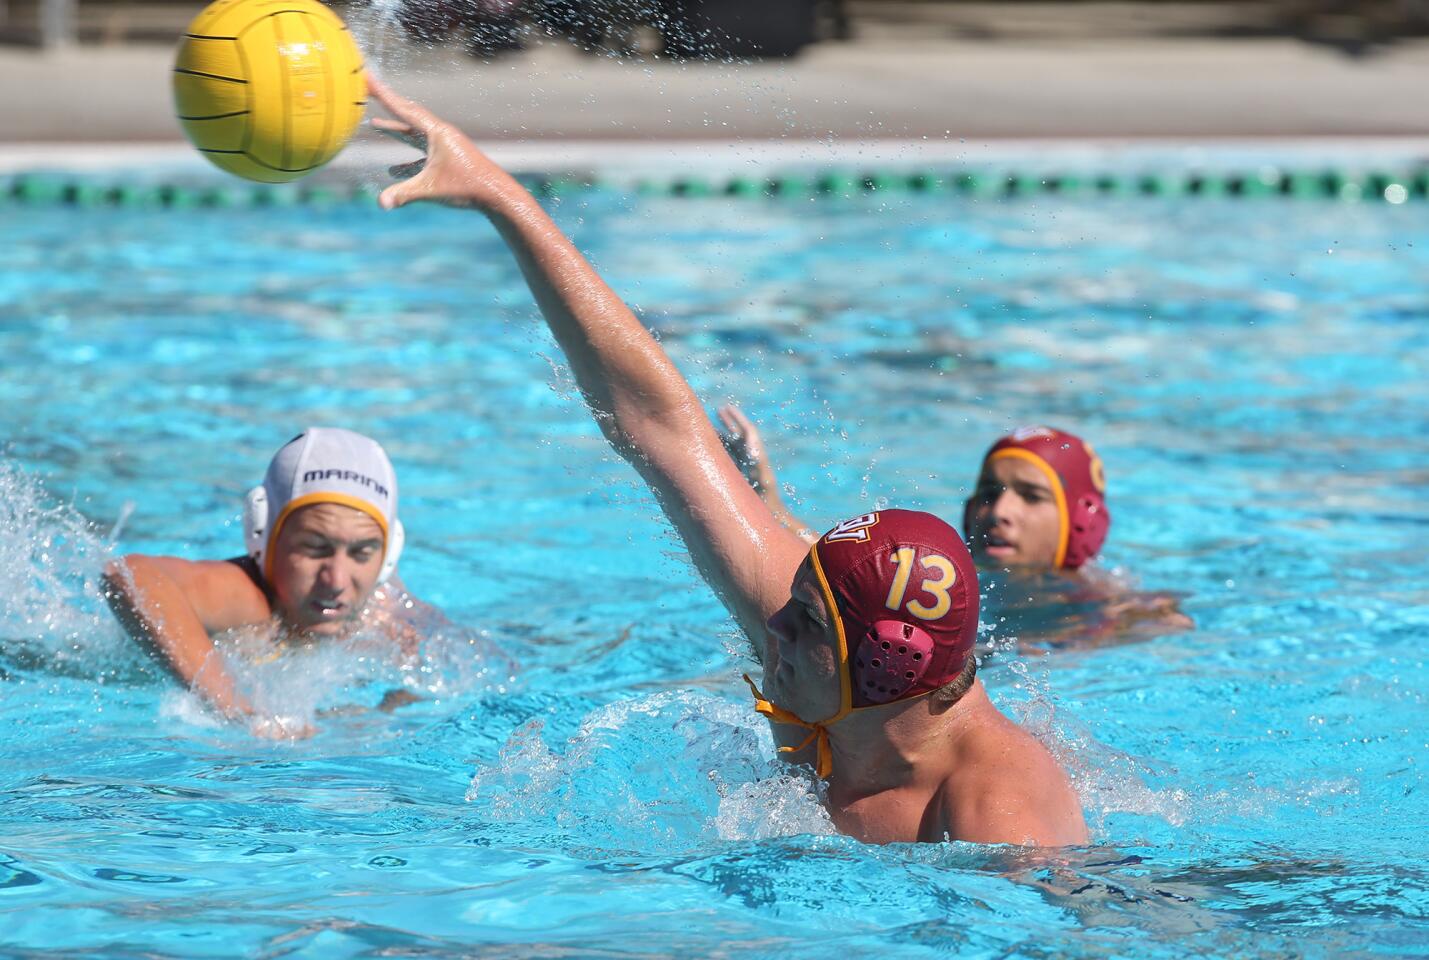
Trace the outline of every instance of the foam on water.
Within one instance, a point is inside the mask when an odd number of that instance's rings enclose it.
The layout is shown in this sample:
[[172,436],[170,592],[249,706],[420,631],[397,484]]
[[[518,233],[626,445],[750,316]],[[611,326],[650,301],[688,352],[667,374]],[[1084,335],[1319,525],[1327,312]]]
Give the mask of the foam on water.
[[767,723],[753,712],[702,692],[685,690],[621,700],[589,713],[559,753],[544,742],[544,722],[533,718],[511,736],[495,764],[475,772],[465,797],[494,819],[528,823],[533,816],[587,843],[626,848],[637,837],[641,854],[678,852],[715,839],[740,840],[834,832],[811,782],[776,759]]
[[0,648],[7,660],[49,664],[50,668],[96,678],[125,661],[129,647],[103,601],[101,579],[105,564],[113,557],[113,542],[71,504],[59,502],[33,477],[8,460],[0,459],[0,639]]

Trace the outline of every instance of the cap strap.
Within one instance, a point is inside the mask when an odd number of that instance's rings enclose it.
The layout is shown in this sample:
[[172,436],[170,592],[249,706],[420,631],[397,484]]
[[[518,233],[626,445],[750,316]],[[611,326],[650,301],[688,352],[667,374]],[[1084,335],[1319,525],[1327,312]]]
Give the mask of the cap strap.
[[824,724],[806,722],[791,712],[776,706],[763,695],[749,675],[745,674],[743,678],[750,688],[755,700],[755,711],[769,718],[773,722],[803,727],[812,731],[802,742],[795,746],[779,746],[779,752],[797,752],[806,748],[813,742],[817,741],[817,759],[816,770],[818,777],[827,778],[832,771],[832,756],[828,733]]
[[811,548],[808,556],[818,581],[836,636],[840,690],[840,708],[834,716],[820,723],[809,723],[791,712],[772,704],[762,693],[746,673],[743,677],[755,697],[755,710],[774,722],[799,726],[811,731],[810,735],[796,747],[779,747],[779,752],[796,752],[805,748],[812,742],[817,742],[817,759],[816,772],[820,778],[827,778],[832,770],[832,752],[827,726],[840,720],[852,711],[852,687],[848,669],[849,652],[843,619],[830,583],[822,568],[817,541]]
[[833,625],[837,644],[838,670],[840,682],[840,708],[837,714],[825,723],[832,723],[842,718],[852,709],[852,680],[849,669],[850,651],[843,615],[822,564],[817,542],[810,548],[809,557],[812,569],[816,576],[827,611]]

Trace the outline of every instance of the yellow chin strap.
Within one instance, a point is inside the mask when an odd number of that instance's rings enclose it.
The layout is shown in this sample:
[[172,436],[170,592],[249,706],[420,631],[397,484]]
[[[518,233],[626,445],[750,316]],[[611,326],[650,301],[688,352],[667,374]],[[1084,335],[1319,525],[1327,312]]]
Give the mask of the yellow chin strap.
[[748,674],[744,674],[743,678],[749,686],[755,701],[754,709],[774,722],[803,727],[811,731],[808,737],[795,746],[780,746],[777,751],[792,753],[805,749],[812,742],[817,741],[817,757],[816,770],[818,777],[827,778],[832,770],[832,753],[826,724],[840,718],[836,717],[825,723],[807,723],[791,712],[774,705],[762,693]]
[[844,624],[830,585],[821,565],[816,542],[809,553],[812,568],[816,575],[827,610],[835,627],[838,659],[837,670],[840,681],[840,710],[826,721],[815,723],[807,722],[793,713],[775,705],[763,694],[747,674],[743,676],[755,697],[755,710],[773,722],[804,727],[812,732],[799,745],[778,747],[779,751],[791,753],[803,750],[812,742],[817,742],[816,774],[826,779],[832,771],[832,752],[827,728],[840,720],[852,711],[852,691],[848,668],[849,654]]

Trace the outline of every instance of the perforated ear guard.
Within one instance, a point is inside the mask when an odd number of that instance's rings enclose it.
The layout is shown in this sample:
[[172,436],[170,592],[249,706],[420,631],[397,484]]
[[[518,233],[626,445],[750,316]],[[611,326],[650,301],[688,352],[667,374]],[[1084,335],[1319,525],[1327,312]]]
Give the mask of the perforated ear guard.
[[260,571],[266,546],[269,506],[266,491],[261,485],[253,488],[246,494],[243,506],[243,530],[246,549],[249,556],[257,563]]
[[[243,508],[243,531],[247,553],[254,561],[261,572],[264,568],[264,560],[267,544],[270,507],[265,488],[258,486],[250,490],[245,497]],[[392,525],[377,583],[384,583],[395,573],[405,542],[405,530],[400,520],[396,520]]]
[[915,686],[930,666],[934,649],[934,639],[919,627],[900,621],[882,620],[874,623],[855,648],[851,672],[853,680],[862,697],[875,704],[887,703],[897,699]]
[[1097,555],[1107,536],[1110,524],[1110,515],[1104,503],[1089,495],[1083,495],[1071,505],[1069,511],[1069,524],[1067,548],[1063,564],[1067,568],[1078,568]]

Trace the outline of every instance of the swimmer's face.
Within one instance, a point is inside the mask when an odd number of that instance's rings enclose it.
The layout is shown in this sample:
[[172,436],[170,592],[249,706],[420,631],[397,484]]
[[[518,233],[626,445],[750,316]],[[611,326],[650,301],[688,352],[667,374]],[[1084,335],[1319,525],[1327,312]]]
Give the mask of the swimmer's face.
[[811,565],[806,559],[795,576],[788,602],[768,620],[769,637],[765,658],[764,692],[771,702],[809,722],[827,720],[839,711],[841,692],[838,673],[837,632]]
[[971,551],[977,559],[1001,566],[1051,567],[1055,560],[1061,536],[1061,518],[1046,474],[1034,464],[1018,457],[1002,457],[984,463],[978,486],[968,504],[967,534]]
[[348,506],[319,503],[300,508],[287,518],[273,546],[271,577],[278,612],[289,626],[307,634],[338,635],[356,623],[377,581],[383,558],[383,534],[379,525],[368,514]]

